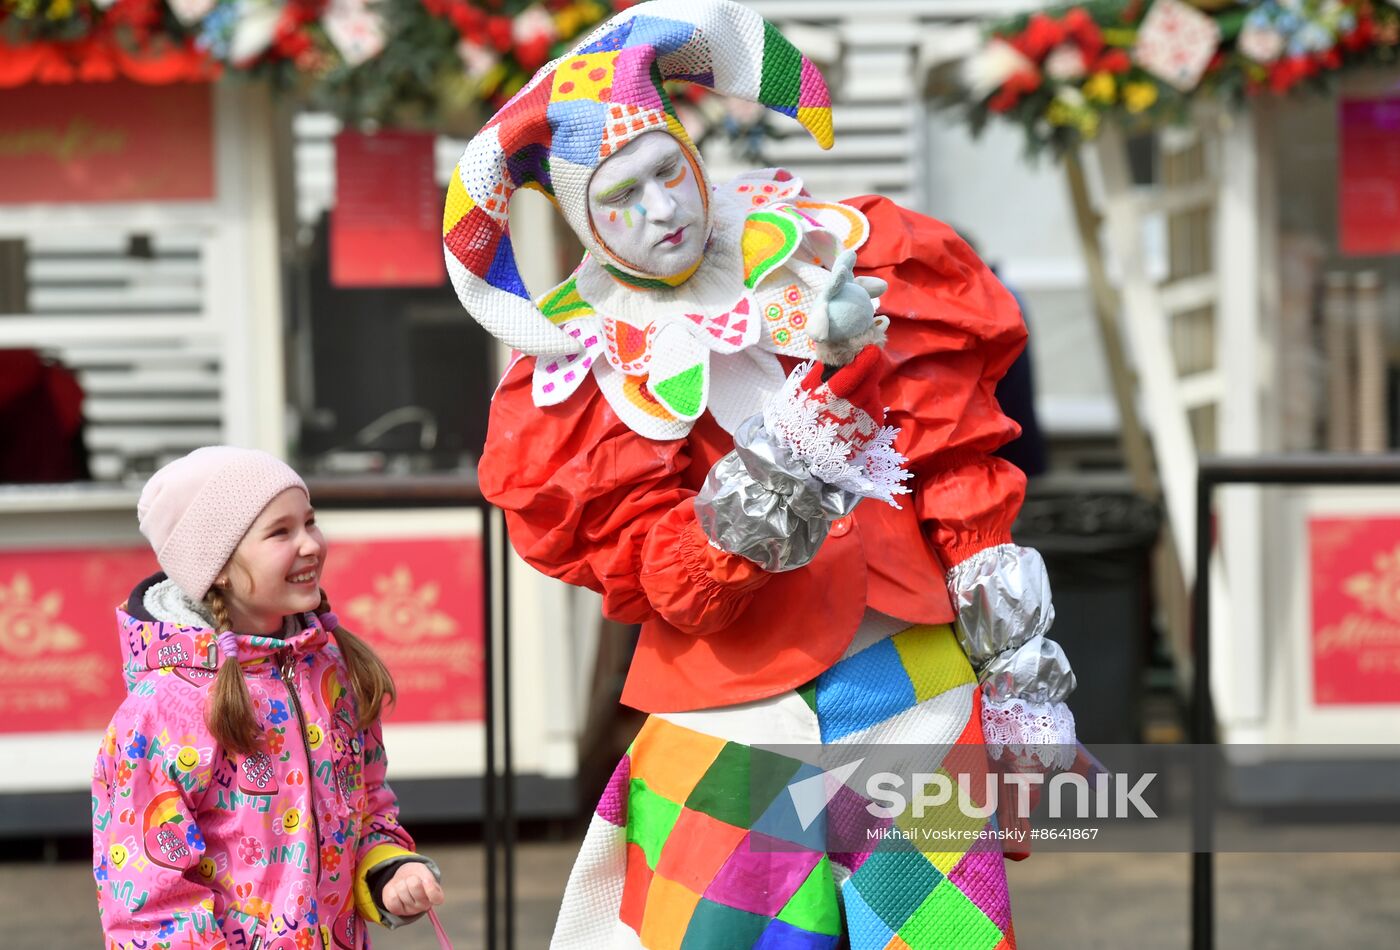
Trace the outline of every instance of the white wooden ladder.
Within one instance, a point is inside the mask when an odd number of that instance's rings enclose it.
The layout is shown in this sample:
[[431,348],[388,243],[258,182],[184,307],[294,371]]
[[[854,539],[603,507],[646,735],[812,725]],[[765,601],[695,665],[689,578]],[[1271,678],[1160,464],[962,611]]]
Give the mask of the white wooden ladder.
[[[1102,181],[1105,233],[1121,291],[1123,328],[1139,389],[1140,407],[1152,443],[1169,527],[1188,589],[1196,576],[1196,480],[1200,453],[1257,454],[1262,448],[1260,401],[1261,236],[1274,233],[1262,217],[1273,203],[1262,201],[1269,178],[1255,145],[1254,119],[1246,114],[1226,115],[1212,110],[1189,126],[1157,135],[1158,182],[1145,187],[1133,184],[1126,136],[1117,127],[1106,127],[1092,150]],[[1212,573],[1213,679],[1219,717],[1226,732],[1262,719],[1262,682],[1255,676],[1230,677],[1257,656],[1261,631],[1260,491],[1243,486],[1219,493],[1229,503],[1217,506],[1217,553],[1208,568]]]

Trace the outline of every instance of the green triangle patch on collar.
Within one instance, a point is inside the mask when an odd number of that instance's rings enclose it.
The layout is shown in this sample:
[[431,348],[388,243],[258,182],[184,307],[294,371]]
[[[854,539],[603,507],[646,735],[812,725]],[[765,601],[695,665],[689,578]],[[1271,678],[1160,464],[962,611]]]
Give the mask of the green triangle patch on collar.
[[705,377],[705,368],[703,364],[696,364],[678,374],[662,380],[649,379],[649,387],[658,400],[675,414],[683,419],[695,419],[704,407],[706,394]]
[[538,303],[539,310],[553,323],[560,324],[575,318],[592,315],[594,310],[591,304],[580,295],[577,286],[577,275],[571,277],[543,296]]

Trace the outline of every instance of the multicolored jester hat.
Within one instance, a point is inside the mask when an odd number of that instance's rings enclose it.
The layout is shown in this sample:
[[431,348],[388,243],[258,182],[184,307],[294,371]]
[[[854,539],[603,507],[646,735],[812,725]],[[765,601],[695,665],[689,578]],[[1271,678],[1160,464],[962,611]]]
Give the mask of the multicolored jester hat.
[[695,82],[723,94],[756,102],[797,119],[824,149],[833,144],[830,96],[816,67],[756,12],[728,0],[654,0],[634,6],[603,24],[567,54],[543,67],[467,145],[449,184],[444,217],[444,244],[447,266],[459,298],[472,317],[504,344],[534,356],[562,356],[580,351],[579,343],[548,320],[534,305],[520,277],[508,230],[509,201],[518,187],[536,188],[551,198],[590,253],[636,273],[610,253],[591,232],[586,191],[594,168],[637,136],[652,131],[667,131],[687,149],[699,170],[699,154],[680,123],[662,82],[668,79]]

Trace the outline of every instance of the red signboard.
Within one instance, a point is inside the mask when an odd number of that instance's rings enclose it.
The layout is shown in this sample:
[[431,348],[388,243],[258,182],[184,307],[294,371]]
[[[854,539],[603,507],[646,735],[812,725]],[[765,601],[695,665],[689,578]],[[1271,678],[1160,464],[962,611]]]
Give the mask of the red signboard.
[[1356,517],[1311,518],[1309,522],[1312,599],[1312,643],[1314,702],[1319,705],[1400,704],[1400,518]]
[[[139,580],[157,569],[149,548],[41,551],[0,551],[0,665],[6,680],[0,691],[0,734],[103,729],[125,694],[114,611]],[[323,584],[343,625],[367,639],[387,662],[399,688],[399,702],[386,719],[397,723],[474,721],[482,719],[483,594],[479,538],[461,538],[331,542]]]
[[435,179],[434,137],[431,133],[383,132],[374,135],[346,132],[336,137],[336,199],[330,221],[330,278],[334,287],[439,286],[446,278],[441,229],[443,194]]
[[122,660],[114,610],[137,581],[157,568],[149,547],[109,550],[0,552],[0,665],[5,681],[0,691],[0,733],[103,729],[125,695],[121,666]]
[[368,640],[385,660],[395,678],[399,699],[387,722],[455,722],[480,720],[483,715],[483,590],[481,548],[479,537],[401,540],[341,541],[331,538],[323,585],[343,625]]
[[212,85],[207,83],[147,85],[126,81],[53,85],[35,84],[0,96],[0,203],[57,203],[180,200],[210,200],[214,195]]
[[1339,240],[1342,253],[1350,255],[1372,255],[1393,254],[1400,251],[1400,99],[1345,100],[1340,103],[1339,218]]

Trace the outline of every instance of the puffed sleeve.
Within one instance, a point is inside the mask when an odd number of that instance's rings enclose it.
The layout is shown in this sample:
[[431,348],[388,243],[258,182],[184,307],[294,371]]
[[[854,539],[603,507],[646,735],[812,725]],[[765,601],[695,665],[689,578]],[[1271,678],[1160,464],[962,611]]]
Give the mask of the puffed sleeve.
[[928,540],[946,569],[945,581],[958,616],[957,633],[984,689],[983,726],[989,748],[1004,748],[1023,759],[1067,768],[1075,753],[1073,716],[1064,700],[1077,683],[1063,650],[1047,635],[1054,618],[1048,578],[1040,554],[1012,543],[1010,529],[1024,499],[1025,478],[1018,468],[992,453],[1020,433],[1019,426],[1002,412],[995,398],[996,385],[1024,347],[1026,331],[1017,303],[970,247],[945,224],[902,209],[882,197],[852,200],[871,222],[871,237],[858,256],[857,271],[884,279],[890,285],[879,306],[891,319],[886,350],[895,368],[880,392],[892,408],[887,421],[902,428],[898,448],[915,474],[914,506]]
[[505,513],[512,544],[524,560],[547,575],[602,593],[604,615],[622,623],[640,623],[656,615],[687,634],[706,635],[730,625],[769,576],[757,563],[712,546],[694,516],[694,492],[681,481],[691,461],[685,440],[653,441],[631,431],[616,415],[591,380],[562,405],[537,408],[531,399],[532,358],[520,358],[509,368],[494,397],[479,475],[483,494]]
[[1010,527],[1024,499],[1025,478],[1011,463],[990,454],[1019,434],[1019,426],[1002,412],[995,398],[995,387],[1025,345],[1026,330],[1014,298],[960,237],[945,224],[902,208],[882,197],[866,196],[847,202],[867,215],[871,236],[858,255],[856,273],[879,277],[890,285],[880,300],[880,312],[892,317],[885,350],[895,368],[881,388],[890,411],[886,422],[902,430],[895,448],[908,458],[914,477],[914,506],[929,541],[947,569],[979,551],[1010,541]]

